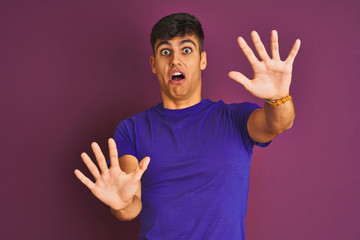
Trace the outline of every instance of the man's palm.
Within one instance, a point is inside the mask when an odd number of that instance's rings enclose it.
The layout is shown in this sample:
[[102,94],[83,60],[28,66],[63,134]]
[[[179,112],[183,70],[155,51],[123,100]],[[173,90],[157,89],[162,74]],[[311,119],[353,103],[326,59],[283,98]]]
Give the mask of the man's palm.
[[235,71],[229,72],[229,77],[240,83],[251,93],[255,96],[264,99],[271,99],[269,100],[279,99],[285,96],[289,93],[290,83],[291,85],[292,65],[294,60],[300,47],[300,40],[296,40],[286,60],[282,61],[280,58],[277,32],[274,30],[271,35],[271,46],[272,58],[270,58],[258,34],[254,31],[251,33],[253,42],[258,54],[262,61],[259,61],[251,49],[247,44],[243,38],[239,37],[238,40],[239,45],[245,55],[251,64],[254,74],[252,81],[239,72]]
[[87,186],[98,199],[115,210],[122,209],[129,205],[140,186],[140,180],[149,163],[150,158],[146,157],[139,163],[137,169],[133,172],[128,174],[122,171],[120,168],[118,160],[118,155],[115,143],[113,139],[109,139],[109,145],[110,161],[111,165],[110,168],[107,167],[105,158],[100,148],[97,143],[92,143],[92,148],[98,163],[101,173],[94,163],[86,153],[82,153],[81,157],[95,179],[95,184],[81,172],[79,170],[75,170],[75,174],[83,184]]

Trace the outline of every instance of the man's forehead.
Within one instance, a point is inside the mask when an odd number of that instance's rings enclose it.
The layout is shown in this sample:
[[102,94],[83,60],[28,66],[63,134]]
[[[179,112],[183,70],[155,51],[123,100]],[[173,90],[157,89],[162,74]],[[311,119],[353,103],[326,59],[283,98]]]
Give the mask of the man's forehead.
[[172,46],[175,45],[181,45],[185,43],[191,43],[197,47],[199,46],[198,39],[193,35],[187,35],[183,36],[177,36],[169,40],[157,39],[155,43],[155,49],[158,49],[159,46],[164,45]]

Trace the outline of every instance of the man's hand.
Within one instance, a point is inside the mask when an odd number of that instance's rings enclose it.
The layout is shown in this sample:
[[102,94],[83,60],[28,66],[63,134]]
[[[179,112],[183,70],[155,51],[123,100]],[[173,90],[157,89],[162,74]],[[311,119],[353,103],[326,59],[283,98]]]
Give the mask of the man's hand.
[[115,141],[110,138],[108,142],[109,146],[110,164],[111,164],[110,168],[107,167],[106,160],[98,144],[93,142],[91,146],[96,158],[100,171],[86,153],[82,153],[81,156],[84,162],[95,179],[95,183],[85,176],[83,173],[76,169],[75,174],[82,183],[88,187],[97,198],[114,210],[120,210],[125,208],[131,204],[135,194],[141,186],[140,180],[145,170],[147,169],[150,159],[149,157],[145,157],[139,164],[137,168],[134,172],[127,174],[120,169],[118,155]]
[[239,72],[233,71],[229,72],[229,77],[242,84],[250,93],[259,98],[270,100],[274,100],[279,99],[289,94],[289,90],[291,82],[292,69],[292,65],[300,47],[300,39],[296,40],[285,62],[280,59],[279,50],[278,37],[277,33],[274,29],[271,33],[271,48],[272,58],[270,58],[257,32],[253,31],[251,34],[252,39],[257,52],[262,61],[259,61],[245,41],[242,37],[237,38],[240,47],[252,66],[252,68],[254,73],[252,81]]

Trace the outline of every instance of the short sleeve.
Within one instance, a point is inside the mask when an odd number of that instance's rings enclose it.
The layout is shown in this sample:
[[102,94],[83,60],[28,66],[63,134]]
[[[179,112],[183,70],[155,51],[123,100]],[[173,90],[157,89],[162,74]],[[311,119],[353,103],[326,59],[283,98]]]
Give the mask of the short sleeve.
[[260,143],[253,141],[249,135],[247,127],[247,123],[250,116],[252,112],[259,108],[262,108],[258,105],[253,103],[247,102],[243,102],[245,103],[235,104],[231,104],[235,111],[235,115],[233,116],[235,120],[244,139],[244,140],[249,147],[253,148],[254,145],[261,146],[259,147],[264,147],[268,146],[271,142],[272,141],[265,143]]
[[130,154],[131,155],[136,156],[135,141],[136,143],[135,134],[135,124],[133,120],[131,119],[127,119],[123,121],[122,121],[117,127],[114,134],[114,139],[116,143],[118,152],[118,156],[120,157],[124,155]]
[[[118,155],[119,158],[125,155],[131,155],[136,156],[136,143],[135,124],[133,119],[129,118],[119,123],[114,133],[113,137],[115,141],[117,147]],[[107,163],[109,167],[110,161],[108,159]]]

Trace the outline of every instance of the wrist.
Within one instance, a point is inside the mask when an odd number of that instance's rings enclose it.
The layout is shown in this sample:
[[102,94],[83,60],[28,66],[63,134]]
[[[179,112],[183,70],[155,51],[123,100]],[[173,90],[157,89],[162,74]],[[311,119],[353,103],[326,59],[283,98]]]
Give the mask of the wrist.
[[117,204],[118,205],[110,208],[114,211],[121,212],[126,211],[126,210],[134,201],[134,195],[132,198],[125,200],[122,201]]
[[292,98],[288,93],[287,95],[281,98],[277,99],[265,99],[265,102],[273,106],[279,106],[293,99]]
[[139,198],[135,196],[130,204],[126,206],[123,208],[117,210],[111,207],[110,209],[112,214],[118,219],[122,221],[128,221],[133,219],[138,216],[142,208],[142,204],[140,199],[137,199]]

